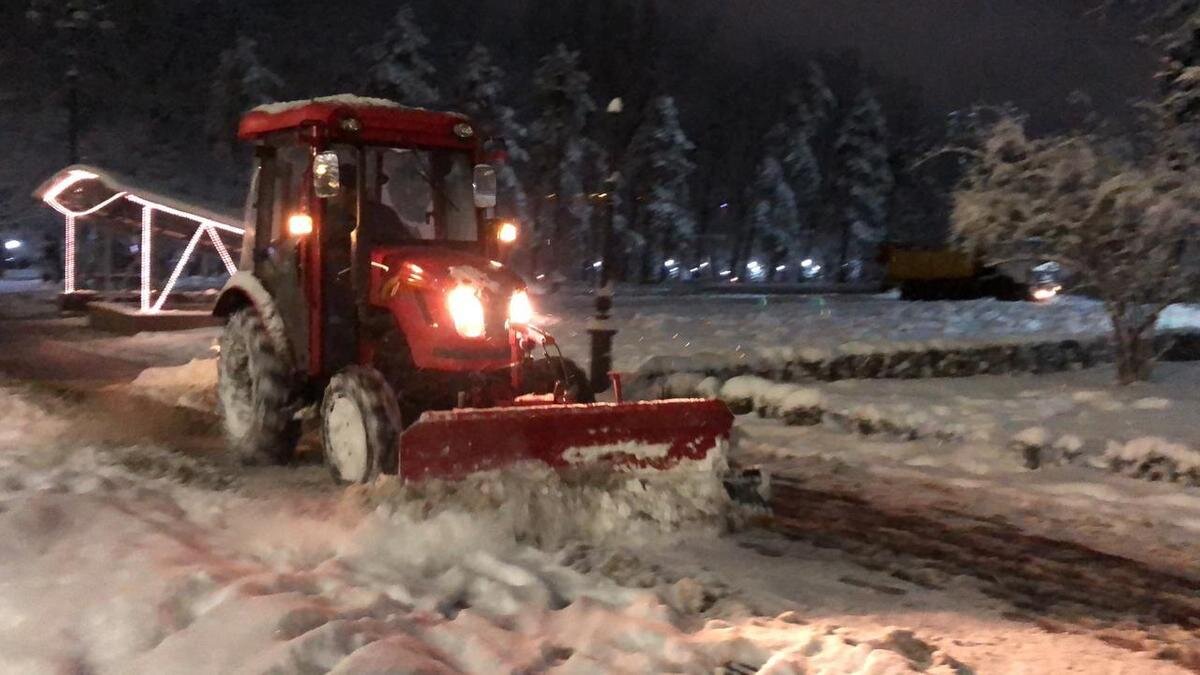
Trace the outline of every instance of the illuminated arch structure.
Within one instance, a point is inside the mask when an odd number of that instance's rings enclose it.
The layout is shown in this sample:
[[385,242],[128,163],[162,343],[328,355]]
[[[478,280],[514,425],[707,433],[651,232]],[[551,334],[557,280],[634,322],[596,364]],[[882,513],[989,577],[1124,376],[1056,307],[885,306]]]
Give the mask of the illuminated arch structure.
[[[33,195],[64,216],[65,222],[64,253],[64,293],[70,295],[79,291],[76,265],[76,226],[78,219],[93,216],[106,225],[117,227],[130,225],[140,228],[140,313],[156,314],[162,311],[168,297],[199,245],[211,247],[217,253],[229,274],[236,272],[236,265],[230,253],[230,247],[240,247],[244,229],[232,223],[236,219],[144,189],[137,188],[107,172],[90,166],[76,165],[63,169],[40,186]],[[187,241],[184,251],[158,294],[154,298],[152,252],[155,232]]]

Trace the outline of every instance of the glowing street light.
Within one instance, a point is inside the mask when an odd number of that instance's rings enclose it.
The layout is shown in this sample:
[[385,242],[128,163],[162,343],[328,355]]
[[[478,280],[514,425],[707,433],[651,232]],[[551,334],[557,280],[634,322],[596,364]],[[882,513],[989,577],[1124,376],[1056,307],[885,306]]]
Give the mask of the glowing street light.
[[5,250],[12,251],[21,248],[22,242],[18,240],[8,240],[4,242],[4,246]]

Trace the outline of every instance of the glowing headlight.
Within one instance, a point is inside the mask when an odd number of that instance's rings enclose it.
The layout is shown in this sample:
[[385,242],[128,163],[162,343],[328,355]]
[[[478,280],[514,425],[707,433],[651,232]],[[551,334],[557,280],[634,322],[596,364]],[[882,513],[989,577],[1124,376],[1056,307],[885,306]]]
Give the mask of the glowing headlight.
[[310,215],[303,213],[295,213],[290,216],[288,220],[288,231],[291,236],[305,236],[311,234],[313,230],[313,220]]
[[456,329],[461,336],[468,338],[478,338],[483,336],[485,332],[485,324],[484,307],[474,288],[466,285],[459,285],[447,294],[447,305]]
[[1034,290],[1033,295],[1034,299],[1040,301],[1047,301],[1056,297],[1061,290],[1061,287],[1050,287],[1046,288],[1041,288]]
[[519,234],[519,230],[516,224],[511,222],[505,222],[499,225],[497,232],[497,238],[501,243],[510,244],[516,241]]
[[509,323],[512,325],[527,325],[532,322],[534,315],[534,310],[527,291],[517,291],[512,296],[509,305]]

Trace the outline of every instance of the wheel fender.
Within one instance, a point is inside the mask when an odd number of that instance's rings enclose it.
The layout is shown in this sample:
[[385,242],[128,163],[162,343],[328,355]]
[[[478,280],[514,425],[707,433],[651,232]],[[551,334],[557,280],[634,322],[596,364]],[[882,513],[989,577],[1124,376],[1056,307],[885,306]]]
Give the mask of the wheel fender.
[[213,310],[213,315],[222,318],[228,317],[242,307],[247,306],[255,307],[265,326],[278,353],[284,356],[288,363],[293,363],[292,352],[283,321],[273,297],[258,278],[251,272],[239,271],[232,276],[221,290]]

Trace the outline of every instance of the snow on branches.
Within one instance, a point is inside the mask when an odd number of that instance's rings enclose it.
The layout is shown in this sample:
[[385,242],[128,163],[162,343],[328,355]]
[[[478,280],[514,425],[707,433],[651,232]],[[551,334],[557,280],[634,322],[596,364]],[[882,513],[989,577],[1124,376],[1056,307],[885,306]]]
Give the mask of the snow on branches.
[[1200,172],[1194,159],[1178,161],[1183,148],[1169,142],[1174,136],[1167,130],[1160,139],[1169,146],[1134,159],[1126,146],[1084,134],[1030,139],[1020,121],[1009,116],[987,130],[973,166],[955,197],[953,223],[956,233],[990,263],[1000,263],[1030,250],[1065,267],[1082,287],[1102,299],[1112,320],[1118,359],[1118,380],[1123,384],[1148,378],[1153,360],[1151,341],[1158,316],[1168,305],[1191,297],[1200,287],[1200,267],[1194,262],[1196,237],[1200,232]]
[[843,122],[834,150],[838,168],[836,189],[842,226],[839,277],[844,279],[852,250],[863,245],[877,245],[887,236],[890,197],[896,181],[889,160],[886,120],[879,102],[870,90],[864,89],[859,93],[849,114]]
[[412,8],[406,4],[398,10],[390,27],[380,40],[363,50],[369,64],[366,72],[365,91],[371,95],[394,100],[408,106],[431,106],[439,100],[438,90],[431,84],[436,74],[436,68],[422,55],[422,51],[430,42],[417,24]]
[[542,59],[534,74],[533,101],[540,114],[530,127],[533,142],[530,149],[532,173],[536,180],[535,233],[529,239],[533,249],[532,267],[537,272],[544,262],[542,253],[548,253],[557,266],[578,258],[583,246],[592,212],[587,196],[585,173],[594,162],[599,149],[585,134],[589,116],[597,108],[588,91],[591,78],[580,68],[580,54],[560,44],[556,50]]
[[669,96],[659,96],[651,102],[642,123],[636,131],[628,151],[628,171],[639,203],[634,226],[649,244],[649,254],[656,256],[669,257],[690,247],[694,238],[696,223],[691,201],[689,182],[695,166],[689,157],[695,148],[680,126],[678,112],[674,99]]
[[237,147],[236,130],[239,118],[246,110],[278,100],[278,96],[284,82],[263,64],[258,57],[256,40],[239,35],[234,46],[221,53],[218,66],[210,87],[210,97],[206,129],[214,146],[219,149],[233,149]]
[[477,44],[468,54],[455,83],[453,96],[456,107],[470,117],[487,138],[502,139],[505,159],[497,168],[500,191],[500,209],[514,216],[524,223],[529,221],[527,193],[516,169],[528,163],[529,155],[524,146],[528,131],[517,119],[515,111],[505,103],[504,83],[506,79],[504,71],[496,63],[490,51],[483,44]]

